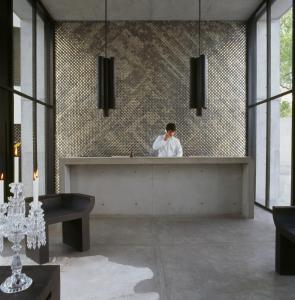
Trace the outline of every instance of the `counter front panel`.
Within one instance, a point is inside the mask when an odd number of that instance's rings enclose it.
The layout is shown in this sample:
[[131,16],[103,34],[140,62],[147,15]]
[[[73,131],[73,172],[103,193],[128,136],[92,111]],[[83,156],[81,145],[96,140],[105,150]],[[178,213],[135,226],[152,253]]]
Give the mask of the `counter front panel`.
[[96,196],[96,203],[92,214],[133,215],[242,215],[246,217],[253,217],[254,201],[251,173],[250,159],[246,157],[240,158],[201,158],[174,158],[170,159],[148,158],[84,158],[62,159],[60,163],[60,173],[61,191],[85,193]]

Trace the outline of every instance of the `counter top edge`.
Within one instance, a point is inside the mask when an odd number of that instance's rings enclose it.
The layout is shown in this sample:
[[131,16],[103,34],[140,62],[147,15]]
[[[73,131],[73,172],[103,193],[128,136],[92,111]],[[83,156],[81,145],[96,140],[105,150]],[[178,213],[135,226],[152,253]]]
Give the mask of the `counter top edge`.
[[251,158],[247,157],[193,157],[171,158],[145,157],[136,157],[132,158],[126,157],[73,157],[71,158],[60,158],[60,164],[67,165],[116,165],[132,165],[136,164],[149,165],[170,165],[199,164],[248,164]]

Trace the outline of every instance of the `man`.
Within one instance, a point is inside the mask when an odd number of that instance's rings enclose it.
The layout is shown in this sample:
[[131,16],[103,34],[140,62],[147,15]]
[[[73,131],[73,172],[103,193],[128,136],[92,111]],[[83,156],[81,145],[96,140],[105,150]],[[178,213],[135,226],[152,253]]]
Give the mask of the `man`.
[[174,123],[168,123],[166,127],[166,133],[157,137],[153,144],[153,149],[158,151],[158,157],[181,157],[183,156],[183,152],[182,147],[178,138],[175,137],[176,127]]

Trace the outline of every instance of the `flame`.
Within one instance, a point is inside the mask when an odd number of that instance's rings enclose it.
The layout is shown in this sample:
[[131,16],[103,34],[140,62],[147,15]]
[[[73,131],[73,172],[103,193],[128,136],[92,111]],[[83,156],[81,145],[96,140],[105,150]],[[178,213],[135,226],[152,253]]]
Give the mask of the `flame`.
[[1,173],[0,180],[4,180],[4,173]]
[[18,148],[15,144],[14,146],[14,156],[17,157],[18,155]]
[[22,143],[18,143],[14,144],[14,156],[17,157],[18,155],[18,148],[21,144]]
[[36,180],[38,177],[38,170],[36,170],[33,175],[33,179]]

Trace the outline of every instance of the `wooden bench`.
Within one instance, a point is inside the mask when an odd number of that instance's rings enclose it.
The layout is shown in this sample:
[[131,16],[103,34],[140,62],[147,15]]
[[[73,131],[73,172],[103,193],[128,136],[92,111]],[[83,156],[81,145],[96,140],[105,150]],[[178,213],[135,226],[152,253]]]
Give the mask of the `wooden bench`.
[[[46,245],[34,250],[26,248],[26,255],[39,264],[43,264],[49,262],[49,242],[48,227],[50,224],[54,224],[62,222],[62,228],[63,242],[68,245],[79,251],[85,251],[89,250],[90,246],[89,223],[89,215],[94,206],[95,197],[81,194],[55,194],[53,195],[48,195],[40,196],[39,199],[43,204],[44,213],[46,225]],[[33,198],[26,198],[27,209]]]
[[276,272],[282,275],[295,275],[295,207],[273,207],[273,217],[276,228],[276,243],[275,266]]

